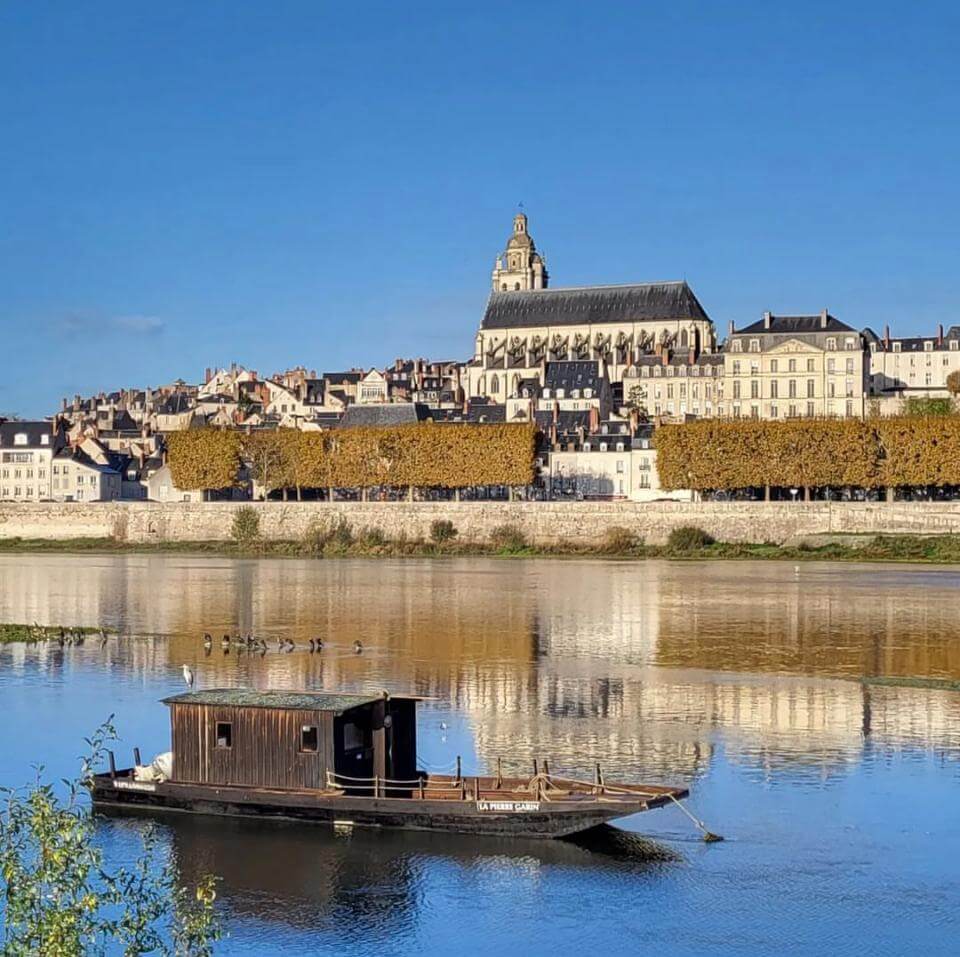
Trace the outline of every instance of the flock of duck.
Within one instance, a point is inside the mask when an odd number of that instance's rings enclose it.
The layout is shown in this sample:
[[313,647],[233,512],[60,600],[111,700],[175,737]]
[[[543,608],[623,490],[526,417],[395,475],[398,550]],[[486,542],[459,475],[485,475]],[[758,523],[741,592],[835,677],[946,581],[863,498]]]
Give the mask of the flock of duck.
[[31,644],[53,644],[63,648],[73,646],[83,646],[88,639],[98,641],[100,648],[104,648],[109,640],[109,634],[102,628],[95,633],[61,627],[54,633],[52,629],[35,623],[28,631],[27,641]]
[[[220,640],[220,646],[224,654],[229,654],[231,648],[236,649],[242,653],[258,654],[262,657],[267,653],[270,647],[266,639],[252,635],[237,635],[224,634]],[[288,638],[279,638],[275,638],[275,651],[282,653],[289,653],[298,649],[297,643]],[[324,647],[323,638],[310,638],[306,649],[312,654],[322,652]],[[214,644],[214,639],[210,633],[203,633],[203,645],[205,654],[210,655]],[[363,654],[363,645],[359,640],[355,640],[352,645],[354,654]]]

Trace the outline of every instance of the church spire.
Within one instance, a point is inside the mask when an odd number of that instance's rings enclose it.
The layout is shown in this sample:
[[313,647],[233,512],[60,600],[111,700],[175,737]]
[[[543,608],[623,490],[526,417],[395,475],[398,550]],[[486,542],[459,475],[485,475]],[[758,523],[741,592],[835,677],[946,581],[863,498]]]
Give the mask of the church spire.
[[544,259],[537,251],[534,243],[528,232],[528,219],[522,211],[516,214],[513,221],[513,232],[503,253],[497,258],[492,277],[494,291],[536,290],[546,288],[548,284],[548,276]]

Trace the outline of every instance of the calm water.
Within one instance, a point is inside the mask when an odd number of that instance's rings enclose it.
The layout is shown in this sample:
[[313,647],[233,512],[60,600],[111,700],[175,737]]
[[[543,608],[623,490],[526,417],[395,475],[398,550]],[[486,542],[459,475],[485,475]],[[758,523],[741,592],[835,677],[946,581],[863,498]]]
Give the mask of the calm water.
[[[608,839],[592,845],[529,843],[378,832],[333,833],[320,827],[195,818],[165,820],[162,833],[186,877],[210,870],[222,876],[221,899],[230,936],[222,953],[248,955],[410,953],[633,954],[653,947],[666,954],[957,954],[960,898],[960,693],[865,685],[849,679],[869,675],[960,677],[960,569],[812,564],[516,561],[298,561],[179,557],[0,555],[0,621],[115,626],[126,637],[73,649],[0,647],[0,783],[22,783],[39,760],[55,775],[73,773],[84,735],[113,711],[127,749],[139,744],[146,756],[167,748],[166,712],[156,699],[182,687],[181,665],[191,663],[201,685],[411,690],[432,697],[421,713],[421,764],[440,771],[462,754],[466,772],[490,768],[501,755],[506,769],[528,772],[534,756],[549,757],[552,770],[590,774],[595,759],[624,779],[691,785],[691,808],[728,841],[706,847],[675,808],[629,818]],[[323,655],[270,653],[264,659],[202,651],[203,630],[325,638]],[[108,818],[101,825],[110,854],[120,859],[134,848],[139,819]],[[636,834],[654,837],[670,859],[649,861]],[[350,652],[356,637],[366,646],[360,658]]]

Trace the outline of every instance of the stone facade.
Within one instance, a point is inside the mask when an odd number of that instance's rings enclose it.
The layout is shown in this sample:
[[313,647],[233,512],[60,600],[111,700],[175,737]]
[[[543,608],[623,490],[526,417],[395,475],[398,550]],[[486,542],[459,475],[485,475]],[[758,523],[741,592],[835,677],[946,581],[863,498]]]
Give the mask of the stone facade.
[[[761,503],[599,502],[475,503],[253,503],[260,518],[261,535],[270,540],[292,540],[302,537],[315,523],[345,520],[356,529],[379,528],[388,536],[428,537],[431,522],[441,517],[453,521],[461,540],[485,541],[496,527],[507,524],[519,526],[533,543],[600,543],[609,527],[628,527],[651,544],[663,543],[672,528],[696,524],[723,542],[782,542],[808,536],[893,533],[960,534],[960,503]],[[134,543],[229,541],[233,517],[240,503],[130,503],[14,504],[0,505],[0,538],[56,540],[109,537]]]

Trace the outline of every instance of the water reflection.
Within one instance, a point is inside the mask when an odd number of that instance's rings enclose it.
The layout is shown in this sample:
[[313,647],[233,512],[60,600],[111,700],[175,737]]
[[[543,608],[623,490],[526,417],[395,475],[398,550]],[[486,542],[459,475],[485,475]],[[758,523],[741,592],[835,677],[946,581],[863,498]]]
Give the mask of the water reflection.
[[[501,954],[551,952],[571,946],[619,954],[671,941],[674,953],[821,953],[826,939],[837,952],[880,939],[888,953],[935,949],[957,893],[955,803],[960,771],[960,695],[921,688],[864,685],[862,675],[960,678],[960,647],[953,623],[960,619],[960,571],[886,566],[462,560],[433,562],[232,560],[217,557],[6,555],[0,557],[0,620],[114,626],[122,637],[73,647],[0,646],[0,783],[22,783],[38,759],[59,775],[73,772],[81,737],[112,710],[118,715],[125,759],[134,744],[149,754],[167,745],[166,713],[156,700],[182,686],[181,665],[191,663],[202,685],[412,690],[430,697],[421,712],[420,758],[431,768],[450,767],[459,752],[468,774],[504,758],[505,771],[530,771],[533,757],[549,757],[552,769],[591,775],[595,759],[624,778],[694,784],[693,807],[731,842],[709,850],[697,845],[687,822],[671,809],[620,822],[683,848],[683,860],[650,864],[619,830],[593,845],[503,843],[386,832],[340,833],[294,825],[172,816],[161,825],[184,876],[218,872],[234,938],[225,953],[363,954],[386,949],[445,955],[457,941],[484,942]],[[299,650],[251,657],[234,648],[203,654],[203,631],[292,637]],[[103,826],[112,854],[134,853],[138,819],[113,818]],[[306,651],[311,637],[324,637],[323,654]]]
[[[2,556],[0,614],[4,620],[111,625],[138,637],[80,649],[16,646],[2,652],[10,665],[61,671],[66,657],[89,666],[119,668],[148,677],[175,674],[186,661],[205,685],[408,689],[438,700],[436,707],[466,718],[464,747],[477,767],[489,767],[501,755],[508,770],[527,770],[536,756],[546,756],[567,772],[590,773],[594,759],[631,776],[692,779],[709,764],[720,732],[730,755],[766,767],[801,761],[823,769],[858,760],[865,747],[950,749],[960,741],[960,696],[920,689],[872,688],[834,676],[901,675],[960,677],[960,643],[952,639],[960,610],[960,573],[954,570],[816,564],[605,562],[227,560],[219,557],[85,556]],[[200,638],[204,631],[292,637],[300,645],[296,653],[252,656],[235,647],[205,654]],[[323,654],[307,653],[310,637],[324,638]],[[357,637],[365,643],[362,657],[352,653]]]

